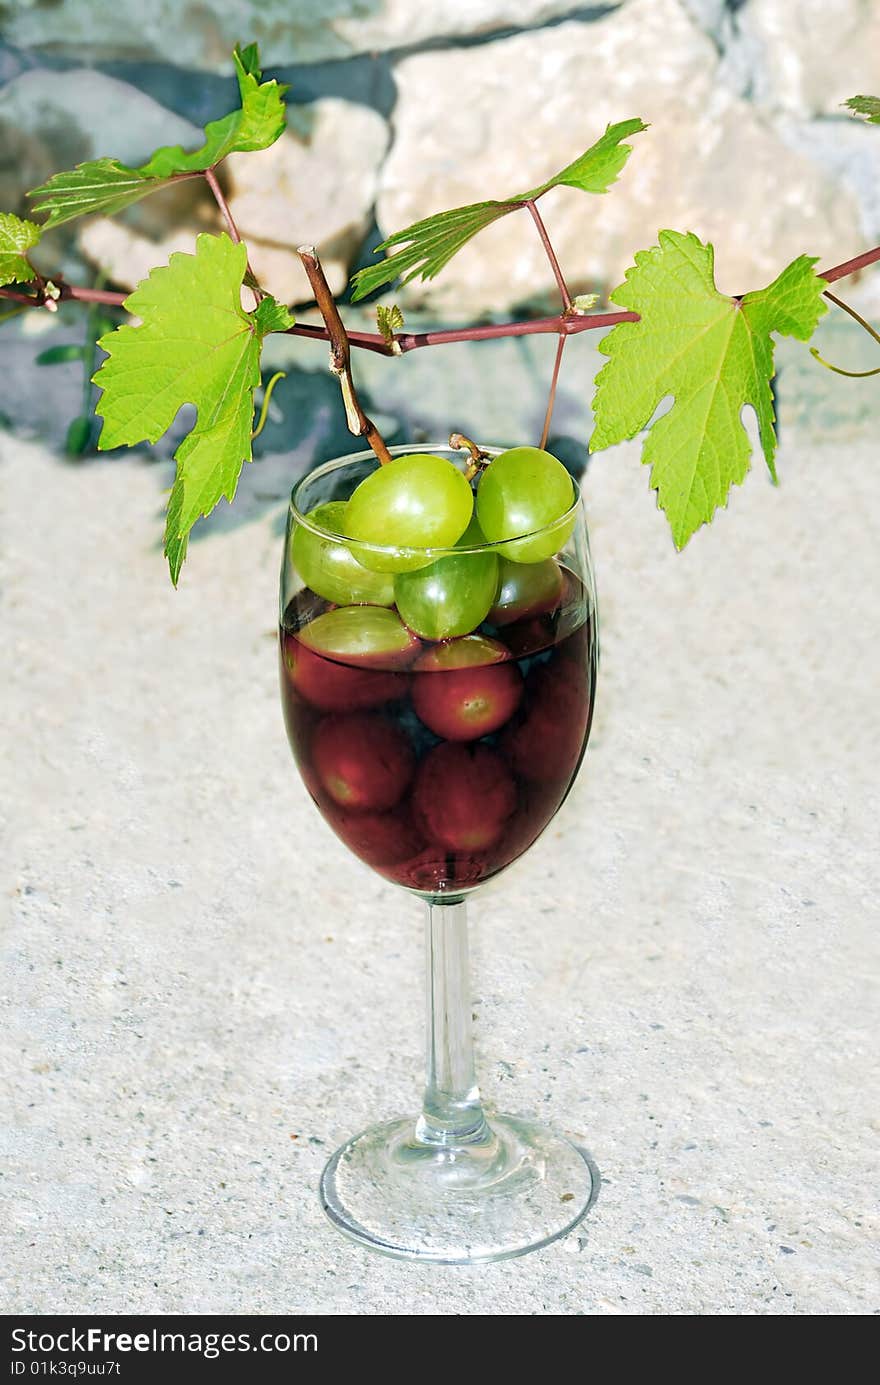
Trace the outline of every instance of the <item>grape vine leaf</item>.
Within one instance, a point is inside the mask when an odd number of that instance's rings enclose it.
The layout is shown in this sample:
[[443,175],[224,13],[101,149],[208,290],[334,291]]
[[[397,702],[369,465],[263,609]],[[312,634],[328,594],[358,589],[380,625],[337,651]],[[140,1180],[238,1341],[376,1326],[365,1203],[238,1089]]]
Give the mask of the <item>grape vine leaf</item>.
[[435,277],[464,245],[487,226],[530,201],[536,200],[556,186],[565,185],[592,193],[605,193],[616,180],[633,149],[622,140],[649,127],[639,119],[635,118],[607,126],[604,135],[561,172],[534,188],[503,201],[484,201],[449,210],[418,221],[388,237],[375,248],[375,252],[392,251],[385,259],[358,271],[353,278],[352,302],[357,301],[400,276],[402,285],[417,277],[425,281]]
[[606,126],[604,134],[586,151],[552,178],[521,196],[520,200],[535,200],[554,187],[563,185],[597,194],[606,193],[622,171],[632,151],[631,147],[621,142],[630,136],[646,130],[649,126],[637,117]]
[[397,303],[390,305],[379,304],[376,308],[376,315],[378,330],[388,346],[394,346],[394,334],[404,326],[404,314]]
[[36,278],[36,271],[27,259],[27,251],[35,246],[40,240],[41,229],[37,224],[10,213],[0,213],[0,286],[12,283],[26,283]]
[[272,80],[262,84],[256,45],[235,49],[233,56],[240,93],[240,108],[204,127],[204,144],[194,152],[186,153],[180,145],[158,148],[146,163],[134,169],[108,157],[84,163],[71,170],[58,173],[30,193],[36,212],[47,213],[46,226],[56,226],[83,215],[100,213],[110,216],[164,186],[181,174],[203,172],[218,165],[229,153],[262,150],[273,144],[285,129],[284,85]]
[[247,258],[244,244],[234,244],[228,236],[202,234],[197,237],[195,254],[173,253],[167,266],[154,269],[125,300],[125,308],[142,320],[138,326],[126,324],[103,336],[98,343],[109,354],[93,379],[103,392],[95,412],[104,420],[98,444],[100,450],[147,441],[153,443],[170,427],[183,404],[195,405],[197,423],[176,450],[177,476],[169,499],[165,537],[165,552],[175,586],[186,554],[189,532],[199,517],[210,512],[223,496],[232,502],[243,462],[250,461],[255,388],[260,384],[260,353],[264,335],[292,324],[289,312],[267,295],[252,313],[242,309],[240,298]]
[[848,99],[842,104],[855,113],[865,116],[868,123],[880,124],[880,97],[859,95]]
[[714,249],[692,234],[666,230],[659,233],[659,246],[637,253],[623,284],[609,296],[614,303],[640,314],[639,321],[619,323],[598,344],[608,359],[597,377],[594,401],[595,428],[589,447],[594,452],[633,436],[646,426],[663,398],[673,396],[673,407],[650,426],[641,460],[651,466],[651,483],[669,520],[675,545],[679,550],[727,499],[732,484],[741,484],[750,466],[750,445],[740,417],[744,405],[750,404],[757,416],[761,446],[772,478],[776,482],[774,414],[771,386],[774,369],[773,331],[807,341],[826,307],[821,296],[826,283],[814,271],[815,257],[799,256],[768,287],[735,300],[720,293],[714,285]]
[[286,306],[278,302],[270,294],[264,294],[252,315],[258,331],[262,337],[271,332],[285,332],[296,323],[294,316]]

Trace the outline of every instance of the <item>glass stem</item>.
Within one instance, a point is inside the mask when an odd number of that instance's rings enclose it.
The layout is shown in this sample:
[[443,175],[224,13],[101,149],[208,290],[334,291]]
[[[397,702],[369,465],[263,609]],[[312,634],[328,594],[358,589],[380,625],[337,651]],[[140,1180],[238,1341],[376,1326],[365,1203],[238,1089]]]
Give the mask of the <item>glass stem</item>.
[[417,1125],[416,1137],[423,1142],[447,1147],[488,1141],[492,1137],[484,1116],[475,1075],[473,1050],[466,904],[463,899],[448,901],[436,900],[426,903],[427,985],[427,1068],[423,1110]]

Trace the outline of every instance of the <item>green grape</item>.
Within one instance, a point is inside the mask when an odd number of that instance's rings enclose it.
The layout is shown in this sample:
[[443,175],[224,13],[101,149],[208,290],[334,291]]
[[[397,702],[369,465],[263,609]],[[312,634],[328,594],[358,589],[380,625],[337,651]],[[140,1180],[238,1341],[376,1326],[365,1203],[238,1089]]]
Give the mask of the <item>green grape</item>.
[[[468,634],[484,620],[495,599],[498,588],[498,557],[491,551],[447,555],[416,571],[400,572],[395,576],[394,587],[397,609],[408,627],[426,639],[444,640]],[[458,542],[462,548],[473,547],[486,541],[474,518]]]
[[458,671],[473,667],[482,667],[510,660],[511,654],[507,646],[496,640],[480,634],[468,634],[463,637],[432,645],[419,659],[416,668],[416,672],[439,672]]
[[458,469],[444,458],[429,454],[413,454],[397,458],[379,467],[360,483],[349,500],[345,515],[346,534],[367,544],[398,549],[395,553],[377,553],[365,548],[353,548],[359,561],[374,570],[389,572],[411,571],[426,565],[425,555],[406,551],[411,549],[452,548],[467,528],[473,513],[473,497],[469,483]]
[[349,606],[336,608],[317,617],[297,632],[297,639],[310,650],[327,658],[360,667],[398,668],[410,663],[422,647],[413,632],[405,627],[395,612],[379,606]]
[[562,597],[563,577],[559,566],[552,557],[536,563],[515,562],[503,557],[500,561],[498,594],[488,617],[490,623],[496,626],[504,626],[520,620],[540,615],[556,609]]
[[517,538],[522,535],[536,535],[516,542],[505,543],[501,551],[506,558],[520,563],[537,563],[554,555],[565,543],[573,530],[575,517],[567,514],[575,499],[575,489],[571,477],[561,463],[549,453],[533,447],[518,447],[504,452],[494,459],[482,474],[477,491],[476,512],[481,527],[490,543]]
[[308,517],[316,526],[326,532],[327,537],[317,535],[302,525],[295,527],[291,548],[293,563],[304,583],[314,592],[329,601],[344,606],[362,603],[389,607],[394,604],[393,579],[388,575],[369,570],[361,565],[346,544],[334,542],[329,536],[344,534],[343,519],[346,508],[345,502],[335,501],[322,504],[309,512]]

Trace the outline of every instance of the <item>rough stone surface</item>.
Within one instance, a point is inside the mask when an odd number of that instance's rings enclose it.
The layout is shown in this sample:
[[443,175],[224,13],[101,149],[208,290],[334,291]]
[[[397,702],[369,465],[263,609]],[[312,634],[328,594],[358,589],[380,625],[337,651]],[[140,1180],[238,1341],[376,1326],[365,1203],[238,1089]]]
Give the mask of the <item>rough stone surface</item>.
[[198,231],[216,232],[221,229],[218,218],[212,216],[203,222],[189,221],[154,239],[124,222],[108,218],[94,218],[83,224],[78,233],[78,246],[85,258],[102,270],[108,282],[121,289],[130,290],[148,275],[153,268],[167,264],[170,254],[180,251],[193,254]]
[[[57,169],[102,152],[137,161],[160,142],[195,143],[199,127],[233,100],[228,47],[245,32],[261,39],[265,58],[293,84],[291,115],[292,134],[275,151],[239,159],[237,213],[247,217],[256,267],[278,295],[298,302],[309,293],[292,248],[297,240],[318,241],[332,287],[341,291],[374,214],[373,201],[386,135],[372,104],[393,117],[397,136],[380,178],[379,220],[386,232],[459,201],[515,190],[568,159],[609,121],[638,111],[653,124],[610,197],[595,200],[566,190],[550,195],[542,205],[576,289],[610,288],[663,224],[691,228],[717,242],[720,286],[738,292],[773,276],[785,260],[805,249],[833,263],[878,236],[878,133],[840,110],[841,99],[874,83],[880,14],[876,5],[850,0],[832,8],[812,0],[797,12],[781,0],[637,0],[587,7],[550,0],[473,0],[414,5],[408,0],[281,0],[213,6],[102,0],[85,7],[70,0],[32,0],[7,15],[4,36],[26,45],[20,50],[0,42],[0,206],[23,212],[25,191]],[[452,319],[554,297],[553,283],[532,229],[517,216],[486,231],[429,290],[409,289],[406,306],[424,303]],[[82,251],[125,286],[175,248],[190,247],[198,230],[219,225],[207,190],[190,180],[140,203],[123,216],[124,228],[85,228]],[[36,252],[45,271],[82,275],[73,228],[63,228]],[[870,314],[880,301],[880,275],[874,273],[856,290]],[[84,66],[72,71],[39,68],[43,62],[109,62],[114,77]]]
[[[268,150],[230,157],[223,166],[230,209],[248,245],[250,263],[261,283],[280,300],[290,303],[309,301],[313,295],[294,247],[305,242],[317,244],[331,289],[337,294],[345,288],[350,265],[360,245],[372,215],[379,166],[387,144],[387,125],[380,115],[361,105],[327,98],[290,111],[288,131]],[[79,234],[79,246],[86,258],[100,267],[112,282],[130,289],[154,266],[165,262],[174,250],[192,251],[199,231],[221,228],[215,206],[203,197],[197,206],[188,206],[182,219],[169,216],[159,233],[150,234],[140,225],[114,219],[96,219],[84,225]]]
[[[619,282],[635,251],[654,243],[659,228],[689,229],[715,244],[719,287],[731,293],[769,281],[788,260],[807,249],[833,263],[864,248],[855,199],[816,164],[785,146],[748,104],[714,81],[718,54],[709,39],[694,27],[678,0],[631,0],[630,4],[593,23],[571,22],[538,32],[506,38],[479,50],[438,51],[409,57],[396,67],[400,93],[394,120],[395,140],[382,172],[377,220],[386,234],[435,211],[492,196],[507,196],[560,168],[601,133],[606,122],[640,114],[653,128],[634,138],[634,152],[616,187],[602,199],[559,188],[543,199],[542,210],[559,257],[575,287],[612,287]],[[520,213],[488,228],[429,285],[409,285],[404,299],[458,312],[498,308],[553,285],[539,241]],[[652,52],[651,64],[631,61],[635,52]],[[583,105],[584,74],[589,74],[590,101]]]
[[848,117],[806,121],[782,115],[775,127],[784,144],[834,177],[855,198],[860,209],[859,229],[867,246],[880,240],[880,140],[877,129],[863,121]]
[[681,0],[685,9],[699,26],[706,30],[717,42],[721,42],[723,36],[727,31],[730,15],[730,10],[726,0]]
[[452,35],[478,35],[495,30],[540,23],[581,8],[574,0],[419,0],[322,0],[320,7],[311,0],[250,0],[207,6],[199,0],[154,0],[146,7],[120,4],[118,0],[90,0],[90,4],[58,4],[53,0],[24,0],[14,8],[5,25],[8,40],[16,44],[99,58],[117,57],[166,59],[200,68],[228,69],[230,50],[243,35],[262,44],[266,59],[274,64],[320,62],[372,51],[383,51]]
[[380,164],[388,144],[388,128],[381,116],[365,107],[341,100],[324,99],[291,113],[291,127],[276,144],[263,152],[231,156],[225,165],[230,208],[247,243],[255,273],[276,296],[288,302],[309,301],[313,296],[294,248],[301,243],[316,244],[335,292],[345,286],[348,268],[370,224]]
[[[72,468],[32,437],[0,435],[4,543],[3,888],[3,1309],[7,1312],[233,1312],[534,1315],[863,1315],[875,1310],[872,1204],[876,1149],[876,847],[877,641],[873,574],[880,532],[876,470],[877,392],[822,371],[784,347],[779,492],[755,473],[712,527],[676,556],[632,443],[592,459],[585,484],[602,604],[603,659],[594,738],[573,795],[541,843],[473,906],[478,1055],[487,1097],[501,1108],[540,1114],[586,1142],[604,1180],[597,1203],[579,1232],[531,1258],[475,1269],[417,1267],[375,1257],[343,1241],[321,1216],[315,1184],[330,1149],[369,1120],[413,1108],[419,1092],[422,994],[419,910],[349,857],[315,813],[289,759],[277,701],[274,626],[283,484],[319,448],[312,434],[294,449],[295,413],[276,426],[276,455],[250,467],[239,505],[202,529],[175,595],[158,551],[169,466],[122,454]],[[437,428],[444,400],[530,439],[549,342],[523,341],[421,352],[397,362],[370,361],[370,383],[385,403],[408,379],[414,417]],[[78,403],[78,370],[24,371],[26,351],[53,338],[37,327],[0,340],[7,389],[61,430],[57,412]],[[598,357],[582,339],[567,351],[560,403],[566,428],[586,430],[583,391]],[[871,345],[855,331],[825,347],[867,364]]]
[[736,14],[736,27],[752,68],[753,98],[770,109],[780,109],[803,116],[819,113],[840,113],[840,104],[854,94],[875,92],[878,84],[878,56],[880,52],[880,8],[871,0],[835,0],[831,5],[822,0],[803,0],[794,8],[788,0],[750,0]]
[[200,138],[200,129],[127,83],[93,70],[77,69],[62,73],[38,69],[22,73],[0,90],[0,131],[15,138],[21,144],[11,152],[4,148],[0,176],[7,200],[19,201],[24,192],[55,172],[92,158],[109,156],[134,166],[146,160],[156,147],[167,143],[197,148]]

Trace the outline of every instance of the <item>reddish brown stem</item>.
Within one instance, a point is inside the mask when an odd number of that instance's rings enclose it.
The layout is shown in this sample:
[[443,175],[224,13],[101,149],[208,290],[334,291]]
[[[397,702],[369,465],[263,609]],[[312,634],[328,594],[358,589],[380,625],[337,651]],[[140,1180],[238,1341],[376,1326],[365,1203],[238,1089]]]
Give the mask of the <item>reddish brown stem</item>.
[[466,480],[472,481],[489,462],[489,456],[471,439],[457,431],[451,433],[449,439],[449,446],[456,450],[467,450],[470,455],[464,474]]
[[225,197],[220,186],[214,170],[210,168],[205,171],[204,176],[220,211],[226,223],[230,237],[235,244],[240,244],[241,236],[238,230]]
[[[204,176],[226,224],[230,237],[234,244],[240,244],[242,240],[225,196],[221,188],[213,168],[205,170]],[[263,292],[259,285],[249,260],[245,263],[252,290],[258,302],[263,296]]]
[[[402,352],[432,346],[472,340],[488,340],[536,334],[575,335],[585,331],[610,327],[622,322],[639,320],[639,313],[623,311],[580,315],[547,317],[523,321],[418,333],[398,333],[395,338]],[[844,263],[820,272],[819,276],[831,283],[880,261],[880,245]],[[121,305],[128,294],[83,288],[60,283],[61,297],[65,299]],[[394,354],[379,333],[347,332],[350,345],[385,355]],[[328,342],[330,338],[327,328],[308,324],[297,324],[287,330],[289,334]],[[27,295],[8,287],[0,287],[0,297],[38,307],[45,306],[40,295]]]
[[[394,355],[384,338],[376,334],[345,330],[351,346],[355,346],[383,355]],[[330,340],[327,328],[315,325],[299,323],[285,330],[287,334],[325,342]]]
[[538,210],[535,201],[530,199],[523,204],[531,214],[552,269],[561,295],[564,314],[570,313],[573,307],[570,293],[544,223]]
[[820,276],[830,283],[854,273],[880,260],[880,247],[876,247],[871,250],[867,251],[852,259],[824,271],[820,271]]
[[560,368],[565,345],[567,338],[562,333],[559,337],[546,412],[539,446],[542,450],[546,448],[552,419]]
[[[531,215],[553,271],[562,300],[563,308],[562,318],[565,322],[574,315],[572,299],[548,233],[534,199],[528,199],[525,204]],[[560,331],[540,443],[542,451],[546,446],[552,419],[559,373],[566,337],[564,332]]]
[[310,282],[317,306],[324,320],[331,346],[330,369],[338,378],[343,397],[349,430],[356,436],[364,436],[382,464],[392,460],[389,451],[377,428],[364,411],[358,398],[351,370],[349,338],[314,247],[300,246],[297,251]]
[[0,288],[0,297],[28,306],[42,306],[42,300],[32,295],[26,294],[10,288]]
[[65,299],[104,304],[114,306],[121,306],[128,295],[119,292],[77,287],[61,283],[59,287],[61,299]]
[[444,330],[419,334],[398,334],[397,340],[402,352],[423,347],[454,343],[469,340],[488,340],[537,334],[574,335],[584,331],[614,325],[622,321],[639,321],[639,314],[632,312],[615,312],[601,314],[566,317],[562,315],[509,323],[495,324],[478,327]]

